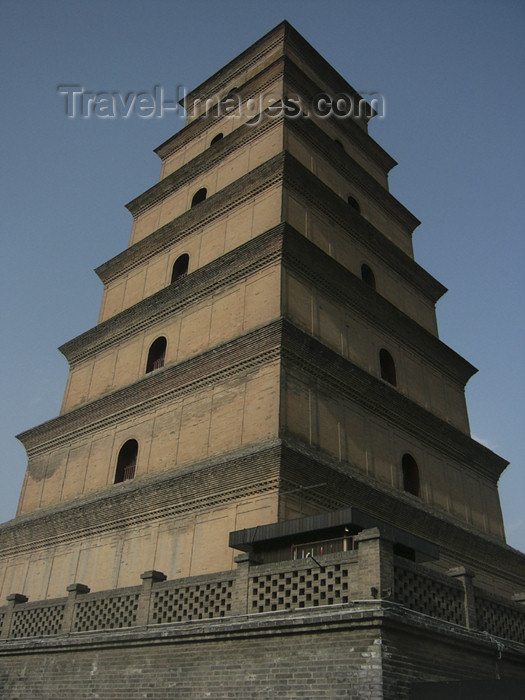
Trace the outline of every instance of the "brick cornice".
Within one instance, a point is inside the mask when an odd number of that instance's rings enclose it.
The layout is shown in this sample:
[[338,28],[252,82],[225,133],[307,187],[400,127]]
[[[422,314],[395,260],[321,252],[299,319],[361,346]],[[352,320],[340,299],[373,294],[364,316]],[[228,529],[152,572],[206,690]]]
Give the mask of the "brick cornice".
[[[380,650],[385,643],[383,637],[406,635],[406,643],[412,648],[415,640],[425,640],[437,645],[447,645],[451,658],[456,657],[462,660],[462,654],[481,654],[483,659],[493,659],[497,650],[492,637],[484,632],[468,628],[406,608],[401,605],[385,600],[366,600],[344,605],[340,604],[315,608],[278,610],[268,614],[247,614],[145,626],[136,626],[77,633],[62,634],[36,638],[17,638],[0,641],[0,654],[6,661],[11,656],[24,656],[30,659],[38,654],[42,655],[42,669],[49,654],[54,662],[54,654],[83,653],[102,654],[113,650],[137,658],[160,645],[188,645],[189,652],[197,654],[197,649],[208,643],[219,644],[224,641],[229,647],[237,641],[259,639],[267,646],[291,635],[297,638],[331,634],[336,648],[338,643],[337,635],[351,631],[360,633]],[[525,645],[505,639],[504,658],[518,665],[525,661]],[[385,659],[390,660],[393,654],[384,652],[385,656],[377,659],[378,670],[384,673]],[[368,676],[367,691],[374,687]],[[347,653],[349,643],[346,638],[343,642]],[[119,657],[119,667],[126,668]],[[64,680],[63,687],[69,688],[68,681]]]
[[[182,184],[205,172],[226,156],[247,144],[273,126],[282,125],[283,117],[271,116],[266,112],[257,116],[254,124],[243,124],[226,136],[214,148],[209,148],[130,202],[126,207],[135,216],[162,199]],[[347,154],[335,153],[333,141],[311,119],[284,119],[289,128],[295,128],[309,141],[310,145],[337,162],[341,170],[362,189],[375,198],[383,209],[411,232],[420,222],[381,185]],[[278,79],[285,78],[300,91],[304,102],[308,103],[320,90],[289,57],[281,57],[260,74],[248,81],[239,89],[238,94],[243,104],[255,96],[264,94],[264,90]],[[396,162],[351,119],[341,124],[339,119],[336,123],[362,152],[387,172]],[[182,146],[218,123],[221,119],[215,107],[209,114],[193,121],[155,151],[165,159]]]
[[[195,99],[200,98],[204,100],[220,95],[240,77],[248,72],[250,68],[264,67],[273,51],[276,56],[282,57],[284,50],[284,40],[286,31],[289,26],[287,22],[282,22],[237,56],[207,79],[192,90],[182,102],[185,107],[192,104]],[[240,87],[245,83],[241,82],[235,87]],[[282,47],[279,52],[274,51],[280,46]]]
[[149,327],[182,308],[186,308],[218,290],[236,282],[278,261],[284,244],[284,263],[307,281],[314,281],[329,296],[351,307],[370,323],[393,336],[400,342],[411,347],[420,355],[463,386],[476,370],[473,366],[385,299],[365,285],[344,267],[287,224],[280,224],[191,274],[176,285],[171,285],[82,334],[59,348],[71,364],[78,362]]
[[[353,87],[321,56],[318,51],[298,33],[288,22],[284,21],[269,32],[188,94],[183,104],[190,105],[198,97],[203,99],[212,98],[220,94],[235,83],[237,87],[241,87],[243,83],[238,84],[234,82],[252,67],[264,66],[272,52],[277,56],[285,56],[289,59],[300,61],[302,65],[307,65],[310,71],[314,73],[321,89],[328,89],[334,93],[344,92],[356,97],[361,97]],[[360,130],[366,133],[368,118],[357,120]],[[274,50],[280,46],[279,52]]]
[[105,284],[143,262],[223,215],[243,202],[284,180],[285,184],[307,199],[311,205],[333,220],[351,236],[413,285],[434,304],[447,289],[407,255],[378,230],[350,207],[298,161],[289,154],[282,152],[205,201],[195,208],[191,209],[116,256],[95,270]]
[[207,225],[212,223],[240,205],[253,199],[259,194],[283,181],[284,153],[281,153],[248,173],[195,207],[163,226],[100,266],[95,270],[104,284],[144,262],[150,258]]
[[[261,70],[244,82],[235,84],[244,101],[260,91],[276,78],[267,79],[267,75],[279,65],[279,76],[301,75],[303,79],[302,85],[308,87],[313,97],[323,87],[313,82],[295,63],[296,58],[290,58],[290,51],[303,56],[317,72],[323,75],[331,83],[334,94],[341,91],[346,92],[360,99],[360,95],[348,83],[308,42],[285,21],[276,27],[204,82],[192,90],[180,104],[191,104],[197,97],[203,101],[220,96],[240,76],[246,73],[250,66],[262,66]],[[201,117],[190,122],[154,150],[163,159],[169,157],[174,151],[217,122]],[[366,139],[366,129],[353,123],[349,126],[362,146],[369,144],[377,160],[388,170],[397,162],[371,138]],[[266,62],[273,51],[275,58],[271,63]],[[279,45],[283,48],[279,52],[274,51]],[[356,133],[354,126],[362,135]],[[216,110],[211,110],[212,117]]]
[[[225,115],[220,115],[216,104],[209,112],[192,121],[154,150],[164,161],[180,148],[196,138],[212,127],[216,127],[220,123],[232,117]],[[236,96],[241,99],[244,106],[248,100],[264,93],[265,89],[283,77],[284,58],[280,56],[277,60],[265,67],[263,71],[247,81],[236,91]],[[256,129],[258,124],[242,125],[224,137],[223,140],[233,137],[239,129]],[[261,115],[255,115],[256,123]]]
[[311,119],[298,119],[286,119],[285,124],[286,128],[298,135],[308,142],[310,148],[319,153],[346,178],[359,189],[368,194],[381,209],[389,216],[393,218],[411,234],[412,232],[421,222],[382,185],[355,160],[334,143],[332,139]]
[[458,429],[431,413],[384,381],[371,375],[292,324],[285,320],[283,327],[282,365],[285,371],[308,384],[314,379],[319,382],[319,389],[331,396],[335,395],[361,406],[369,413],[386,421],[399,430],[411,435],[440,453],[454,459],[468,469],[489,479],[494,484],[509,463]]
[[124,528],[168,517],[172,518],[229,503],[242,497],[274,490],[278,488],[281,447],[278,441],[269,442],[185,466],[178,466],[166,471],[138,476],[134,479],[110,486],[101,491],[12,520],[0,526],[0,556],[6,556],[62,544],[110,532],[120,532]]
[[278,320],[247,333],[233,340],[215,347],[190,359],[164,368],[160,371],[148,374],[132,384],[72,410],[18,435],[29,455],[36,454],[62,444],[67,444],[74,439],[92,434],[109,425],[117,424],[131,417],[152,409],[178,397],[188,395],[222,382],[231,377],[242,375],[261,366],[278,361],[281,338],[282,321]]
[[454,381],[464,386],[468,380],[477,370],[466,360],[431,333],[401,311],[393,304],[363,282],[334,259],[288,225],[284,240],[283,261],[288,268],[303,278],[306,283],[315,282],[316,287],[332,298],[350,307],[359,314],[367,324],[371,323],[384,332],[388,333],[401,344],[412,349]]
[[[260,671],[259,657],[253,657],[253,640],[259,641],[265,649],[280,648],[283,641],[291,638],[304,653],[316,655],[317,644],[329,634],[335,652],[342,658],[338,675],[355,674],[357,694],[362,689],[370,698],[380,686],[378,678],[398,679],[396,687],[408,687],[415,678],[449,678],[451,673],[436,674],[433,666],[429,672],[425,655],[421,655],[420,667],[414,672],[410,663],[418,645],[430,645],[438,659],[454,659],[459,667],[468,658],[471,669],[473,660],[492,669],[500,649],[491,635],[418,612],[386,600],[368,600],[328,606],[279,610],[270,613],[238,615],[152,625],[4,640],[0,641],[0,654],[5,664],[7,684],[15,677],[20,683],[37,675],[30,670],[39,664],[38,687],[43,687],[58,661],[74,665],[75,675],[61,677],[60,689],[69,692],[80,687],[98,687],[87,673],[81,675],[79,657],[88,655],[98,676],[103,674],[111,654],[115,667],[131,676],[130,667],[143,686],[171,689],[174,685],[163,680],[169,672],[175,677],[172,659],[177,659],[182,647],[202,667],[214,651],[232,658],[236,666],[251,668],[250,663],[255,663],[258,675],[252,676],[265,681],[265,689],[276,689],[271,697],[278,697],[285,683],[298,685],[289,670],[287,682],[273,679],[275,660],[267,662],[268,676]],[[516,688],[525,659],[525,645],[504,638],[502,667],[505,679],[500,690]],[[340,677],[319,685],[315,673],[308,683],[319,696],[332,697]],[[165,664],[156,674],[154,668],[140,659],[158,653],[160,647],[168,650]],[[282,668],[296,669],[294,655],[285,653]],[[372,659],[354,658],[356,641],[365,644],[362,655]],[[212,674],[210,683],[204,687],[215,688],[220,685],[222,676]],[[123,658],[138,659],[140,677],[134,667],[124,662]],[[121,686],[107,682],[108,693]],[[362,678],[353,664],[358,664],[364,671]],[[394,647],[392,640],[402,645],[401,651]],[[397,675],[392,674],[393,665],[399,669]],[[196,675],[202,688],[202,675]],[[116,595],[124,589],[114,589]]]
[[[353,118],[339,119],[331,117],[329,123],[354,144],[384,172],[385,176],[397,163]],[[311,105],[312,100],[323,88],[315,82],[291,59],[287,57],[285,61],[284,79],[287,87],[293,87],[305,102],[307,107]],[[312,119],[292,118],[286,122],[299,123],[312,126],[323,134],[323,138],[332,143],[330,137],[318,127]],[[360,95],[347,84],[347,89],[343,89],[341,85],[330,94],[333,95],[342,92],[350,95],[359,105]]]
[[[490,570],[496,579],[505,571],[506,579],[514,581],[518,590],[525,576],[525,555],[509,546],[501,538],[482,532],[467,522],[438,507],[397,489],[365,473],[357,466],[347,462],[338,462],[325,453],[307,446],[288,436],[282,436],[281,498],[288,491],[301,487],[301,499],[317,512],[354,506],[379,519],[435,543],[452,559],[465,565]],[[324,487],[310,488],[324,481]]]
[[[148,474],[57,506],[43,509],[0,525],[0,556],[11,556],[121,530],[146,522],[153,522],[223,505],[245,496],[279,490],[282,498],[290,488],[303,487],[302,499],[310,504],[316,512],[354,505],[369,513],[373,503],[372,514],[391,524],[435,542],[451,556],[466,564],[479,567],[481,562],[497,576],[504,570],[509,580],[515,579],[517,588],[525,573],[525,556],[509,547],[499,539],[480,532],[468,524],[419,499],[415,499],[364,474],[356,467],[347,463],[337,463],[327,455],[284,438],[253,446],[216,458],[158,473]],[[315,490],[304,488],[316,484],[324,480],[324,486]]]
[[270,130],[282,125],[282,119],[265,118],[257,125],[249,126],[243,125],[233,131],[214,146],[209,148],[144,192],[126,205],[131,214],[135,217],[164,199],[183,185],[201,176],[234,152],[244,148]]
[[369,222],[330,189],[316,176],[290,154],[285,154],[284,185],[295,191],[308,201],[309,205],[321,212],[333,221],[373,254],[382,259],[387,267],[392,269],[422,292],[432,303],[436,302],[447,289]]
[[280,224],[228,253],[200,268],[186,277],[139,302],[62,345],[59,349],[71,364],[81,361],[106,348],[147,328],[178,311],[191,305],[275,263],[281,257],[282,238],[285,225]]
[[475,462],[477,469],[495,481],[507,463],[457,429],[432,414],[387,384],[354,365],[286,320],[280,319],[185,361],[166,367],[162,371],[147,375],[132,384],[86,404],[19,435],[29,454],[36,454],[85,436],[181,396],[186,395],[263,365],[288,358],[288,369],[298,369],[320,379],[332,391],[360,404],[368,410],[408,432],[470,466]]

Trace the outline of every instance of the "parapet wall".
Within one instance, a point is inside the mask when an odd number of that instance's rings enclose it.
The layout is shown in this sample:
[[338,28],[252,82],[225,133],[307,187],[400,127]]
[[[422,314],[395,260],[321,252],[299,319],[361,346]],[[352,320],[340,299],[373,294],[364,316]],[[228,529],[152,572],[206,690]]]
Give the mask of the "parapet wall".
[[338,606],[351,606],[360,601],[379,600],[456,625],[485,632],[489,635],[525,644],[525,606],[519,602],[525,600],[523,595],[512,601],[489,594],[474,585],[472,576],[461,566],[444,575],[403,558],[394,556],[392,544],[375,529],[363,531],[357,538],[358,550],[280,563],[257,564],[251,555],[241,554],[237,559],[238,568],[231,571],[168,581],[162,572],[150,571],[141,574],[142,585],[92,593],[86,585],[75,583],[67,587],[67,597],[29,603],[26,597],[15,593],[8,596],[8,605],[0,608],[0,641],[129,628],[275,612]]
[[274,700],[278,698],[321,700],[343,697],[353,700],[410,700],[413,682],[444,681],[468,683],[473,679],[509,679],[525,685],[525,607],[517,602],[491,596],[474,586],[471,575],[461,566],[445,575],[393,555],[393,546],[375,527],[356,536],[357,550],[278,563],[257,564],[249,553],[237,556],[237,570],[168,581],[162,572],[148,571],[141,575],[141,585],[93,593],[80,582],[67,586],[67,597],[33,602],[16,593],[8,596],[8,605],[0,608],[0,697],[10,700],[33,697],[42,700],[130,700],[183,698],[187,700]]

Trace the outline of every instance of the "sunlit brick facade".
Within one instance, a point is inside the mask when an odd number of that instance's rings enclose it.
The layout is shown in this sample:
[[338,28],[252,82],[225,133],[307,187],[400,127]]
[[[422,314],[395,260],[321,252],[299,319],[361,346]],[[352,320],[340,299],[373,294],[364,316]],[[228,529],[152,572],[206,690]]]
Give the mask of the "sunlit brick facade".
[[[353,582],[336,594],[316,597],[316,606],[383,600],[423,614],[425,610],[411,602],[413,579],[424,597],[439,589],[458,605],[447,608],[450,623],[474,630],[475,594],[510,599],[525,587],[525,558],[506,545],[497,484],[506,462],[471,438],[463,388],[476,369],[439,339],[434,306],[446,289],[414,261],[411,236],[419,222],[388,190],[388,173],[396,163],[367,133],[371,109],[345,118],[318,116],[310,109],[319,93],[348,95],[357,106],[362,98],[289,24],[283,22],[186,97],[187,126],[155,150],[161,160],[161,180],[127,205],[134,219],[128,248],[96,270],[104,286],[98,325],[60,347],[71,368],[59,416],[18,436],[28,452],[28,466],[16,519],[0,527],[1,597],[17,594],[4,614],[4,639],[38,635],[37,620],[15,629],[16,606],[65,596],[66,584],[80,583],[90,588],[71,588],[67,604],[59,603],[51,636],[105,628],[101,616],[75,616],[83,594],[95,607],[112,589],[137,586],[142,572],[154,572],[128,600],[125,627],[192,620],[188,607],[178,618],[151,618],[150,593],[167,577],[172,587],[215,581],[220,572],[230,572],[230,584],[220,584],[216,608],[221,617],[290,610],[308,607],[310,591],[293,594],[292,578],[280,589],[279,571],[295,556],[294,541],[311,543],[315,558],[329,556],[314,543],[341,540],[341,550],[315,565],[336,567],[331,574],[341,580],[341,565]],[[386,663],[381,680],[370,666],[353,690],[355,697],[406,697],[407,680],[389,681]],[[275,595],[251,603],[259,565]],[[370,651],[377,642],[354,630],[347,641]],[[264,696],[242,684],[239,697],[280,697],[278,690]],[[465,678],[479,677],[484,664],[476,658]],[[511,676],[519,666],[520,642],[515,637]],[[397,648],[403,660],[414,643],[409,635]],[[230,532],[248,534],[229,547]],[[446,673],[435,669],[422,677],[447,678]],[[421,588],[421,565],[432,582]],[[292,565],[312,572],[312,561]],[[310,532],[308,516],[321,518]],[[290,531],[285,523],[298,519],[300,526]],[[441,618],[439,606],[426,613]],[[300,104],[302,113],[283,107]],[[215,617],[208,605],[204,617]]]

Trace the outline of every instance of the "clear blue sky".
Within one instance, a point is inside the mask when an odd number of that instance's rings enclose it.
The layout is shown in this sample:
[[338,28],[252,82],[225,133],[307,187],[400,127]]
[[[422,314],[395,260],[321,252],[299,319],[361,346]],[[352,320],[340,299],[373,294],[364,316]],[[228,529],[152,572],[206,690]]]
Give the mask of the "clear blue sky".
[[26,465],[25,452],[13,435],[57,415],[67,376],[67,362],[55,348],[96,324],[103,286],[91,270],[126,247],[132,219],[123,205],[158,180],[160,162],[151,150],[183,125],[175,115],[149,119],[67,119],[57,85],[78,84],[95,91],[151,91],[154,85],[194,87],[285,18],[358,90],[380,92],[386,98],[386,118],[371,125],[371,135],[400,163],[391,174],[391,192],[423,222],[414,235],[416,259],[451,290],[437,306],[441,338],[481,370],[468,384],[467,396],[473,436],[512,462],[499,483],[509,544],[525,551],[524,388],[523,116],[525,112],[523,84],[525,5],[521,0],[436,0],[432,2],[384,0],[246,2],[237,0],[180,2],[143,1],[37,2],[3,0],[0,44],[2,68],[2,270],[1,446],[0,522],[13,517]]

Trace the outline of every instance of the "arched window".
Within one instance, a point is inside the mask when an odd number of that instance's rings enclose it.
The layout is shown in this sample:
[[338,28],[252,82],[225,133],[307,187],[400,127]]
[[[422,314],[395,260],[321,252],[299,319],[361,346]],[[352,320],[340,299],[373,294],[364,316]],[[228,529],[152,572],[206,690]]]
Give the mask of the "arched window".
[[360,213],[360,208],[359,204],[356,199],[351,196],[348,196],[347,201],[349,205],[359,213]]
[[134,478],[137,460],[138,448],[138,444],[135,439],[131,439],[124,444],[120,450],[117,462],[117,464],[114,483],[119,483]]
[[333,143],[334,143],[338,151],[344,153],[345,151],[343,144],[338,140],[336,139],[334,139]]
[[420,483],[418,466],[414,458],[409,454],[407,453],[403,455],[402,462],[403,490],[414,495],[420,497]]
[[390,353],[385,349],[380,349],[380,360],[381,378],[396,387],[396,373],[395,364],[393,359]]
[[218,133],[213,137],[211,141],[210,146],[212,146],[218,142],[223,138],[223,133]]
[[374,274],[371,268],[368,265],[364,264],[361,267],[361,278],[363,282],[375,290],[376,288],[376,283]]
[[194,195],[192,199],[191,205],[191,209],[192,208],[206,199],[207,193],[207,189],[205,188],[200,188]]
[[189,261],[189,254],[183,254],[178,257],[173,266],[171,280],[171,285],[175,282],[186,275],[188,271]]
[[152,344],[149,350],[146,369],[146,374],[164,366],[167,342],[165,337],[158,337]]

